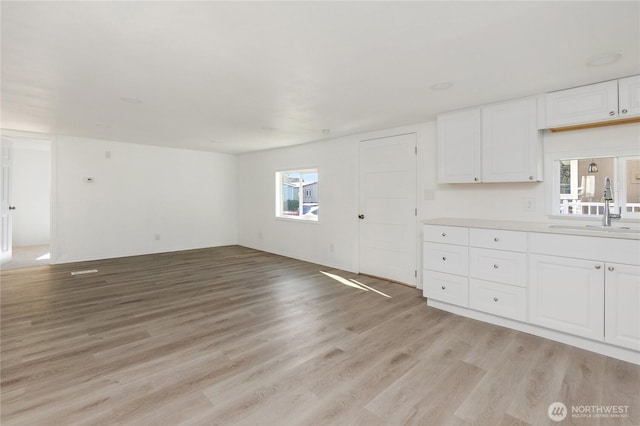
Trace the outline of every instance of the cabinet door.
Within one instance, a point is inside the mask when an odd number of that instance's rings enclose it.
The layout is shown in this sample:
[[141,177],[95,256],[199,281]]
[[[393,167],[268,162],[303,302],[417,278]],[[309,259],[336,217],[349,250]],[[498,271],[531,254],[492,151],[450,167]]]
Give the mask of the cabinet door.
[[540,140],[537,123],[537,101],[534,97],[486,106],[482,108],[482,182],[523,182],[541,180],[537,170],[540,145]]
[[620,79],[618,82],[619,98],[619,113],[621,118],[636,116],[640,115],[640,75]]
[[530,268],[529,317],[531,323],[564,332],[597,340],[603,340],[604,334],[604,276],[605,268],[604,263],[579,259],[556,257],[541,255],[530,255]]
[[606,264],[605,279],[605,341],[609,343],[640,351],[640,271],[638,266],[614,264]]
[[480,108],[440,114],[438,118],[438,160],[437,169],[438,183],[472,183],[481,181],[481,115]]
[[559,91],[546,94],[546,123],[548,128],[560,127],[577,124],[610,120],[618,117],[618,80],[606,82]]

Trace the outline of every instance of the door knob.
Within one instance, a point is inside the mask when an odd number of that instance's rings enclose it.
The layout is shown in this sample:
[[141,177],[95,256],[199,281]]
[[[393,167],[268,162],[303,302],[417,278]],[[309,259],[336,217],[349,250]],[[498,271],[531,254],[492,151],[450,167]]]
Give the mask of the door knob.
[[359,214],[358,217],[359,219],[363,219],[366,217],[362,214]]
[[10,205],[9,210],[16,210],[16,207],[15,206],[11,206]]

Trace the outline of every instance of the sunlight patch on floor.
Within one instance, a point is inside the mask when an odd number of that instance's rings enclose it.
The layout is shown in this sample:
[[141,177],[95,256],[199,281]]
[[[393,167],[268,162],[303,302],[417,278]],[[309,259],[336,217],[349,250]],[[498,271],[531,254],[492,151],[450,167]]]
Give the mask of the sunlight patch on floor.
[[353,279],[349,279],[353,282],[363,287],[379,294],[385,297],[390,298],[392,297],[384,293],[357,281]]
[[50,253],[47,253],[35,259],[36,260],[49,260],[50,258]]
[[337,281],[344,285],[359,289],[365,291],[372,291],[386,297],[391,298],[391,296],[377,290],[364,284],[352,279],[347,280],[347,279],[338,275],[322,271],[319,272],[324,275]]

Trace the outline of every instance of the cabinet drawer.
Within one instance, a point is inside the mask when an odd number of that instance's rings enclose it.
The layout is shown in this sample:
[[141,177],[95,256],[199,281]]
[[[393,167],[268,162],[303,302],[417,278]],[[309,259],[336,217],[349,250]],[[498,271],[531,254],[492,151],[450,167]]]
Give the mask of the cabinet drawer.
[[423,244],[423,267],[426,269],[459,275],[468,275],[468,247],[448,244],[432,243],[427,242]]
[[524,287],[526,286],[526,254],[522,253],[506,251],[475,248],[473,247],[469,249],[470,276],[476,278]]
[[469,307],[484,312],[521,321],[526,321],[526,289],[524,288],[474,279],[469,279]]
[[468,306],[468,279],[465,277],[425,270],[423,272],[423,295],[428,298],[462,306]]
[[468,228],[451,226],[427,225],[423,225],[423,240],[430,242],[443,243],[461,245],[467,245],[469,240],[468,235]]
[[494,249],[526,252],[527,248],[527,236],[526,232],[471,228],[469,231],[469,244],[470,246]]

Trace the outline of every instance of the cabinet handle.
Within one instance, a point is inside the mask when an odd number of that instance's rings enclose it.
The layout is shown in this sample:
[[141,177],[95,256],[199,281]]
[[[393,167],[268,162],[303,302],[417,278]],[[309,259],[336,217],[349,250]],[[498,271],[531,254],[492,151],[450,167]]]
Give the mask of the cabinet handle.
[[614,271],[614,267],[613,266],[609,266],[608,269],[610,271]]
[[441,289],[444,290],[447,288],[443,285],[442,287],[441,285]]
[[529,176],[529,180],[534,180],[534,176]]
[[446,257],[444,255],[442,258],[443,261],[446,261]]
[[499,238],[497,237],[495,237],[494,240],[494,242],[499,242]]
[[493,298],[494,302],[500,301],[499,300],[499,298],[497,297],[495,297]]
[[442,237],[446,237],[446,233],[444,232],[440,235],[442,235]]
[[599,269],[597,270],[601,269],[601,265],[597,264],[595,265],[595,269]]
[[622,114],[627,114],[628,110],[626,109],[624,109],[620,112],[622,112]]
[[615,114],[615,112],[614,111],[610,111],[609,114],[610,116],[614,116]]
[[499,265],[498,264],[494,264],[493,267],[494,269],[498,269],[499,267]]

